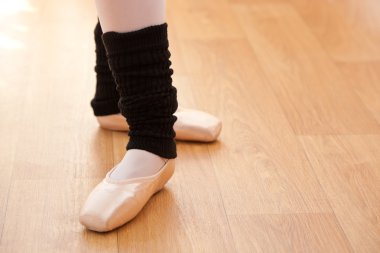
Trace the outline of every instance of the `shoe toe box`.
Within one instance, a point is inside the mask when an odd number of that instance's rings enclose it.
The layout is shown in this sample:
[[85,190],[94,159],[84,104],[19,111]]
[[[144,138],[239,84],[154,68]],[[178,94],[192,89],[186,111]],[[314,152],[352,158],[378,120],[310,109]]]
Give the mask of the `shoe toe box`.
[[177,138],[187,140],[200,141],[207,142],[211,142],[216,140],[220,134],[222,128],[222,124],[221,120],[214,116],[206,112],[200,111],[199,110],[185,109],[174,114],[177,116],[177,121],[175,125],[174,125],[177,136]]
[[101,182],[90,194],[82,208],[79,217],[80,223],[89,229],[100,232],[104,232],[109,231],[125,223],[126,220],[135,215],[135,211],[137,204],[135,199],[135,195],[133,191],[123,190],[121,186],[109,184]]

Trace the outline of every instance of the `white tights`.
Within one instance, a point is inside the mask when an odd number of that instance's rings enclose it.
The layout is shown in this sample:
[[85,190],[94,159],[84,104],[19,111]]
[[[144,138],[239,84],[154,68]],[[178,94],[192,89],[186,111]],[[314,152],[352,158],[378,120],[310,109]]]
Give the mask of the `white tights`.
[[166,20],[166,4],[165,0],[95,0],[98,15],[103,32],[113,31],[118,32],[127,32],[141,29],[149,26],[163,24]]

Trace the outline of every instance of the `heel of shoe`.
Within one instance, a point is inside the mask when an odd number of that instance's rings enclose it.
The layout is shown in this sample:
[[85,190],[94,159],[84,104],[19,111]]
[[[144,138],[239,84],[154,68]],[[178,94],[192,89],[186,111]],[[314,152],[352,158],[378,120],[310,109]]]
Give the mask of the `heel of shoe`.
[[175,166],[175,161],[174,159],[170,159],[165,166],[168,166],[168,168],[166,168],[162,176],[163,177],[161,181],[157,186],[155,193],[159,192],[160,191],[164,188],[166,184],[172,176],[174,174]]

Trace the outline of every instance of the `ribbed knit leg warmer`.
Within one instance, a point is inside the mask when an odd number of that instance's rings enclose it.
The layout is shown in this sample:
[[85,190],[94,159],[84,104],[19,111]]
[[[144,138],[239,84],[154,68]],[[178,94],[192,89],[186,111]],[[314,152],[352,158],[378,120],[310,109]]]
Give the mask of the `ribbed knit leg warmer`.
[[116,85],[113,78],[112,73],[109,67],[105,48],[101,37],[103,33],[100,25],[99,20],[94,30],[94,36],[96,48],[96,64],[95,68],[96,76],[96,90],[94,98],[91,101],[91,106],[93,110],[95,116],[103,116],[113,114],[117,114],[121,112],[118,107],[119,95],[118,91],[116,89]]
[[148,27],[139,30],[125,33],[111,32],[107,32],[102,35],[103,42],[106,49],[108,60],[120,97],[118,104],[122,115],[126,118],[130,128],[129,134],[130,139],[126,149],[140,149],[145,150],[165,158],[171,159],[177,156],[176,150],[175,133],[173,129],[173,125],[177,119],[173,114],[178,108],[177,96],[177,90],[172,84],[172,78],[173,70],[169,67],[171,66],[168,37],[167,32],[167,23]]

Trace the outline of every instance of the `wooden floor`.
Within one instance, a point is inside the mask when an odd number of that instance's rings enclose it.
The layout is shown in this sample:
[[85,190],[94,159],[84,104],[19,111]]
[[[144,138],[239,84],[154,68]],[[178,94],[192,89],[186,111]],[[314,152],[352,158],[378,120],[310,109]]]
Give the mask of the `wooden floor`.
[[163,191],[152,198],[137,218],[116,231],[101,234],[85,230],[78,221],[79,210],[90,191],[123,156],[128,138],[126,133],[106,131],[98,127],[89,103],[95,91],[93,28],[97,19],[93,1],[0,0],[0,252],[81,252],[271,252],[275,253],[306,252],[380,252],[380,0],[190,0],[168,0],[168,20],[174,75],[180,105],[210,112],[221,118],[224,125],[219,141],[211,144],[178,142],[178,155],[176,172]]

